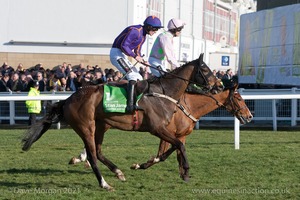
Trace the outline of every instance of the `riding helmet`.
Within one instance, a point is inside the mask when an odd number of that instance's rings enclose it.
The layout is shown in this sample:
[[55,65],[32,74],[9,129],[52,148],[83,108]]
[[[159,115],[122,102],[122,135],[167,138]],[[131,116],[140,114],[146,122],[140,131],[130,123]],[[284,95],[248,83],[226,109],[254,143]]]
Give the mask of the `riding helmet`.
[[159,18],[155,16],[151,15],[153,16],[149,16],[145,19],[144,24],[146,26],[150,26],[154,28],[163,28],[163,27]]

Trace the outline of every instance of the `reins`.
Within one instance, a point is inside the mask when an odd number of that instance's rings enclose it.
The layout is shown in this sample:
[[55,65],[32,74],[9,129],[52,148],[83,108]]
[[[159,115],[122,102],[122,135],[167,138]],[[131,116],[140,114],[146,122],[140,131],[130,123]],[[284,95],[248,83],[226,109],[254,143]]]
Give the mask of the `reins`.
[[156,97],[164,98],[176,104],[177,107],[181,110],[182,110],[185,115],[190,118],[193,122],[196,122],[200,119],[197,119],[191,115],[192,114],[188,112],[182,104],[181,105],[178,99],[178,101],[166,95],[153,92],[153,93],[146,94],[147,96],[151,96]]
[[226,100],[225,104],[221,103],[210,93],[204,93],[202,94],[211,98],[216,101],[216,103],[219,107],[223,107],[230,113],[234,115],[240,111],[241,110],[245,108],[245,106],[236,110],[232,109],[231,111],[226,107],[228,106],[225,106],[226,105],[230,103],[232,106],[232,108],[235,108],[239,106],[234,104],[236,103],[232,100],[234,93],[234,91],[232,90],[230,90],[230,94],[228,99]]
[[[144,95],[150,96],[162,98],[166,99],[172,102],[188,117],[194,122],[196,122],[199,120],[192,116],[192,115],[182,104],[181,105],[179,100],[176,100],[166,95],[158,93],[152,92],[154,93],[149,93]],[[201,94],[206,96],[214,100],[215,100],[216,103],[218,107],[223,107],[229,112],[234,115],[241,110],[245,108],[243,107],[236,110],[229,110],[226,105],[229,103],[231,103],[233,109],[234,108],[238,107],[237,105],[233,105],[236,103],[232,100],[234,92],[233,90],[230,90],[229,98],[227,98],[225,105],[219,101],[210,93],[204,93],[206,92],[201,93]]]

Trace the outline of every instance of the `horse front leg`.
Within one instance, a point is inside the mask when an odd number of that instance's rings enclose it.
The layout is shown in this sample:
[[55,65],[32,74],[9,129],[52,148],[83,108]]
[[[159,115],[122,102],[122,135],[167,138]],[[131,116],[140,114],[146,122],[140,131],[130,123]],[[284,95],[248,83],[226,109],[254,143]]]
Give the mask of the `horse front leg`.
[[88,135],[80,134],[79,134],[82,138],[84,142],[86,150],[87,156],[87,158],[99,183],[100,187],[101,187],[107,190],[112,191],[113,189],[104,179],[104,177],[102,176],[100,171],[97,165],[97,156],[95,142],[93,135],[93,134]]
[[172,153],[177,148],[174,148],[170,150],[169,148],[170,144],[167,142],[163,140],[160,140],[160,143],[157,155],[156,157],[153,157],[146,162],[147,163],[137,164],[133,164],[131,167],[131,169],[146,169],[158,163],[166,160]]
[[[179,164],[179,173],[182,178],[185,178],[183,177],[181,176],[185,173],[185,169],[184,171],[183,167],[180,151],[178,150],[176,150],[177,154],[177,160]],[[185,145],[186,140],[186,136],[183,136],[178,139]],[[188,176],[188,171],[186,172],[187,174]]]
[[185,147],[183,143],[175,136],[171,134],[168,134],[167,130],[166,132],[162,132],[162,134],[156,135],[159,137],[169,143],[172,144],[172,148],[176,148],[180,153],[179,154],[178,163],[181,170],[180,173],[181,178],[185,181],[189,181],[189,166],[186,153]]
[[111,170],[115,174],[118,179],[122,181],[126,181],[126,179],[124,173],[111,161],[104,156],[102,152],[102,145],[104,137],[105,132],[111,127],[107,125],[103,122],[98,122],[100,121],[96,122],[96,128],[95,137],[97,152],[97,157],[100,162],[101,162]]
[[118,179],[122,181],[126,181],[126,179],[124,173],[112,162],[103,155],[101,149],[101,144],[98,144],[97,158],[114,173],[115,173],[115,174]]

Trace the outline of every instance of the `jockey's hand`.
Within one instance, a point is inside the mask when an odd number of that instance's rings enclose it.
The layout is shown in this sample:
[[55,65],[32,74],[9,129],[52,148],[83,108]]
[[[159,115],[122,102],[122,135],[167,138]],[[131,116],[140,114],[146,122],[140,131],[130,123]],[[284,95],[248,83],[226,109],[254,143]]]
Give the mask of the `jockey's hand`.
[[146,64],[146,67],[150,66],[150,63],[147,61],[143,60],[142,64],[143,63],[145,66]]
[[137,61],[140,63],[143,63],[144,61],[142,57],[140,56],[136,56],[135,59]]

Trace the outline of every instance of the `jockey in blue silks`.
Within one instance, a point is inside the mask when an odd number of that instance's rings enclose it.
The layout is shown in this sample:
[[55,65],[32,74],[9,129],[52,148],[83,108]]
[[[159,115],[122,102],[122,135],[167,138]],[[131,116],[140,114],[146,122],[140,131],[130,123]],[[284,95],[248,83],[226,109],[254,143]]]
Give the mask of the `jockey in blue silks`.
[[134,92],[135,84],[138,80],[142,80],[143,78],[136,67],[128,60],[128,56],[133,57],[136,61],[141,63],[145,62],[142,57],[141,52],[142,45],[144,44],[147,34],[151,36],[155,34],[159,29],[163,27],[161,23],[160,19],[154,16],[150,16],[145,19],[144,25],[133,25],[126,28],[118,35],[113,44],[110,53],[110,59],[112,64],[121,72],[126,75],[128,81],[127,92],[127,103],[126,112],[131,113],[136,110],[141,109],[134,105],[136,96]]

